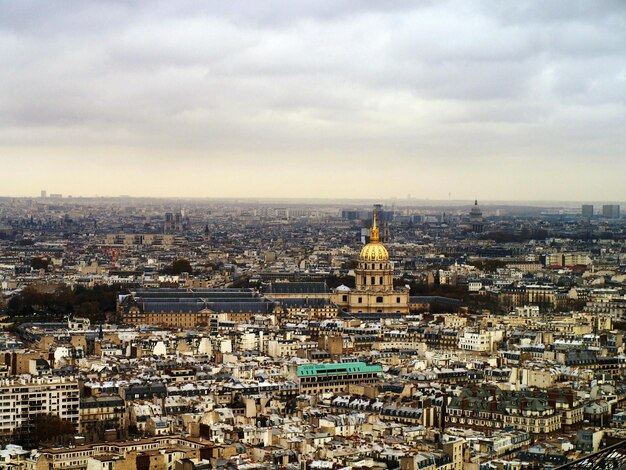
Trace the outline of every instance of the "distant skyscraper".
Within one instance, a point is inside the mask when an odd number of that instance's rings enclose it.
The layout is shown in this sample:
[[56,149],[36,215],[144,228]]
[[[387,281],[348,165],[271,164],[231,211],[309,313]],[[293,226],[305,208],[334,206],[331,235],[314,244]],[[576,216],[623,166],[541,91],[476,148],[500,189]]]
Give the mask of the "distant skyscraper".
[[359,210],[355,210],[343,209],[342,212],[342,217],[343,219],[352,220],[358,220],[360,217],[360,212]]
[[390,239],[389,221],[392,217],[393,211],[383,211],[383,204],[374,204],[373,216],[383,228],[382,232],[380,235],[380,241],[383,243],[389,243]]
[[603,217],[605,218],[616,219],[620,217],[620,206],[616,204],[610,204],[606,205],[603,205]]
[[374,204],[374,211],[372,217],[376,217],[376,218],[378,221],[380,223],[382,219],[383,205],[381,204]]
[[41,190],[41,192],[40,197],[42,198],[46,198],[47,196],[47,191],[45,190]]
[[582,216],[586,218],[590,218],[593,217],[594,213],[594,206],[592,205],[583,204],[582,207]]

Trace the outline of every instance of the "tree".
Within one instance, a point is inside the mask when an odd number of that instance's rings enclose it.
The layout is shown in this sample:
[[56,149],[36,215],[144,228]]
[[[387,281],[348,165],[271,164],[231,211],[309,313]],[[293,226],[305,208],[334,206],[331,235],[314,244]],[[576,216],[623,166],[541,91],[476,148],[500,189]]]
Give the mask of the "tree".
[[89,319],[101,322],[105,320],[104,315],[100,315],[101,312],[99,307],[99,303],[95,301],[87,301],[74,306],[74,315],[81,317],[89,318]]
[[172,264],[172,274],[177,275],[179,275],[185,272],[188,273],[192,273],[193,271],[189,261],[185,259],[176,259]]
[[70,421],[64,420],[56,415],[50,414],[33,414],[23,426],[15,430],[14,437],[15,442],[26,448],[36,448],[41,445],[65,445],[69,444],[76,433],[75,426]]
[[231,286],[229,287],[236,288],[250,288],[250,278],[247,276],[241,276],[233,281]]
[[31,268],[35,270],[39,270],[42,269],[47,270],[47,269],[49,265],[49,261],[47,258],[39,257],[33,257],[35,258],[31,258],[30,263]]
[[346,275],[338,276],[331,274],[326,277],[326,283],[329,288],[333,289],[339,287],[340,285],[344,285],[350,288],[355,288],[355,277]]

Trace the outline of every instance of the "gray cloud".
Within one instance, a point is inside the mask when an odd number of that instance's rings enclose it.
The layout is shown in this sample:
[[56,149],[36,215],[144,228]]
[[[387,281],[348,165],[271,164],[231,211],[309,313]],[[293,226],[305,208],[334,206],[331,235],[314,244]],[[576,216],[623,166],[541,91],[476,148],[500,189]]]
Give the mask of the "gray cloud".
[[[80,180],[115,159],[130,168],[150,166],[150,184],[120,175],[118,192],[155,195],[172,173],[168,170],[176,161],[222,175],[215,190],[253,195],[273,195],[260,180],[278,174],[297,181],[305,175],[312,180],[308,195],[330,194],[323,188],[331,180],[337,196],[365,196],[361,181],[384,174],[389,182],[379,184],[381,196],[447,194],[438,183],[421,181],[418,189],[413,174],[428,175],[438,181],[444,179],[462,195],[473,197],[479,184],[485,198],[521,197],[526,198],[622,198],[619,174],[625,172],[626,8],[623,1],[430,1],[418,2],[338,1],[126,2],[74,1],[44,3],[25,0],[0,3],[0,162],[20,173],[19,161],[39,161],[31,171],[42,171],[34,186],[53,173],[56,163],[93,158],[92,164],[73,166]],[[535,173],[520,171],[531,167],[551,173],[570,165],[570,184],[561,188],[544,185]],[[33,194],[37,189],[14,180],[4,190],[11,194]],[[180,184],[185,195],[206,195],[203,188]],[[371,177],[367,171],[381,162],[390,165]],[[303,185],[286,185],[277,190],[299,192]],[[604,180],[601,189],[584,182]],[[356,178],[339,178],[352,172]],[[504,187],[498,179],[510,179]]]

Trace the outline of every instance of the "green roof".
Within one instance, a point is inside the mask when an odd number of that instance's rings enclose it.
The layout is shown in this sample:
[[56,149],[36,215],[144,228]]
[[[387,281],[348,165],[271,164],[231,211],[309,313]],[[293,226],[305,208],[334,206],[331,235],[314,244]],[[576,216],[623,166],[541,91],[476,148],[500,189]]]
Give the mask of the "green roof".
[[369,365],[363,362],[350,362],[346,363],[314,364],[301,365],[297,367],[297,376],[302,377],[326,375],[344,374],[351,373],[382,373],[382,366],[378,365]]

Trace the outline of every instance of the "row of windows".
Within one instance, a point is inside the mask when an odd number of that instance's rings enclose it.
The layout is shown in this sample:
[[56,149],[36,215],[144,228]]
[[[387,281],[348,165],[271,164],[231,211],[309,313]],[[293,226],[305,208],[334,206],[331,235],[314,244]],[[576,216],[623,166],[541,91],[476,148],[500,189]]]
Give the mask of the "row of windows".
[[[384,298],[381,296],[377,296],[376,299],[376,303],[382,303],[384,302]],[[363,303],[363,298],[359,296],[357,300],[359,304]],[[401,302],[401,298],[400,297],[396,297],[396,303],[400,303]],[[347,295],[344,295],[343,297],[343,301],[347,301]]]
[[362,374],[353,374],[329,377],[327,376],[304,377],[300,380],[302,384],[307,383],[314,382],[312,383],[321,382],[326,382],[330,380],[340,380],[345,381],[367,379],[377,379],[377,373],[364,373]]
[[[375,276],[371,276],[370,279],[371,280],[370,285],[376,285],[376,278]],[[384,283],[384,278],[383,276],[379,276],[379,285],[383,285]],[[362,279],[363,284],[366,285],[367,285],[367,276],[363,276]]]
[[[383,310],[381,309],[377,309],[376,313],[383,313]],[[357,313],[363,313],[363,311],[362,310],[358,310]],[[401,311],[400,310],[396,310],[395,314],[396,313],[401,313]]]
[[364,269],[370,269],[372,270],[378,269],[380,270],[387,269],[389,268],[383,267],[384,265],[383,263],[379,263],[378,266],[376,263],[372,263],[370,264],[365,264],[363,268]]

